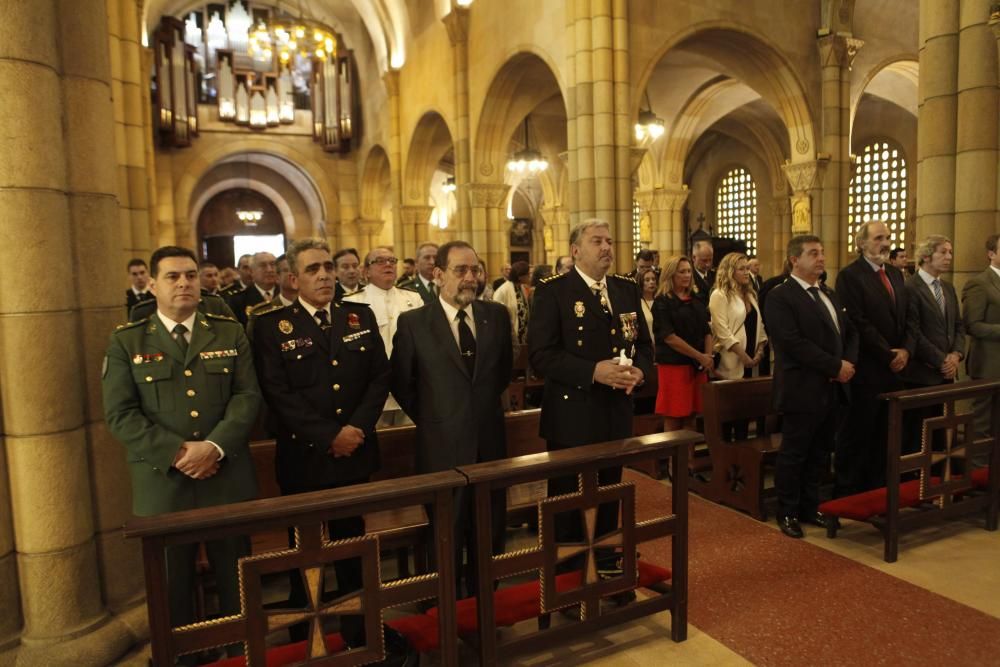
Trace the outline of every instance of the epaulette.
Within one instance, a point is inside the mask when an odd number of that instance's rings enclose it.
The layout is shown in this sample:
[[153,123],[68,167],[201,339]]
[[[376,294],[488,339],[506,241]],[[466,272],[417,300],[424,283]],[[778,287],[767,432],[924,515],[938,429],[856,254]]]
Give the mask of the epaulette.
[[207,313],[203,313],[206,318],[232,322],[238,322],[235,318],[224,315],[205,312]]
[[148,321],[149,317],[146,317],[133,322],[128,322],[116,326],[114,331],[126,330],[144,324]]
[[563,277],[569,273],[565,273],[563,274],[554,274],[541,279],[541,283],[548,283]]
[[265,301],[256,305],[249,313],[255,317],[261,317],[274,313],[289,307],[281,303],[276,303],[272,301]]
[[249,313],[251,315],[257,317],[262,315],[285,307],[281,302],[266,301],[258,304],[252,307]]
[[638,284],[637,280],[631,276],[619,274],[611,274],[616,278],[633,283],[634,284]]

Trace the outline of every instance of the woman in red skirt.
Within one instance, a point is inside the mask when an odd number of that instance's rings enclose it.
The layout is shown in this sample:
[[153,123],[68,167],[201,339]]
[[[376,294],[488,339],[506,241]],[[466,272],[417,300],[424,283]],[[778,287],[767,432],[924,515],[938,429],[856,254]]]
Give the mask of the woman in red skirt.
[[712,351],[714,345],[709,322],[709,315],[705,304],[691,295],[693,264],[687,256],[677,256],[670,259],[662,271],[658,291],[652,307],[655,344],[655,359],[658,371],[658,390],[655,413],[665,416],[664,432],[682,429],[686,419],[702,410],[701,385],[707,382],[707,375],[714,370]]

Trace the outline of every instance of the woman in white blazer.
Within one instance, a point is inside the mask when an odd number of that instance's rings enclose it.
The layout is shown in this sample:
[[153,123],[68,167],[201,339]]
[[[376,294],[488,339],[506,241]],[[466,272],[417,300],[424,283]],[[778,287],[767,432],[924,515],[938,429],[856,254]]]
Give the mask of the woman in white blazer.
[[730,253],[724,257],[718,268],[715,286],[709,301],[712,331],[720,357],[715,373],[718,378],[731,380],[751,377],[762,359],[764,347],[767,340],[755,292],[750,277],[748,256],[740,253]]

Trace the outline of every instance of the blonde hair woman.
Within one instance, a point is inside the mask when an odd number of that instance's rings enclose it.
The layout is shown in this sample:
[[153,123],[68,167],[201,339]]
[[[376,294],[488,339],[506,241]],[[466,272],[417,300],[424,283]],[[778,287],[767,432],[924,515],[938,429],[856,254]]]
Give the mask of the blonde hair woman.
[[723,379],[738,379],[750,376],[761,361],[767,337],[761,320],[759,307],[750,277],[748,257],[741,253],[730,253],[724,257],[718,268],[715,286],[709,301],[712,330],[720,356],[716,374]]

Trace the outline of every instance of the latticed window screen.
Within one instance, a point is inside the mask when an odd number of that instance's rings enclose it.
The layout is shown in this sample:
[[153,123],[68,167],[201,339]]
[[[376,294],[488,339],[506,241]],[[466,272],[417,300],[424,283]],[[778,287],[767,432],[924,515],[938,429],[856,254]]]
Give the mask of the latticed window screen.
[[849,196],[848,223],[849,238],[853,239],[860,225],[870,220],[879,219],[887,222],[890,232],[891,242],[894,247],[905,247],[906,237],[907,167],[902,150],[896,145],[886,141],[876,141],[866,146],[863,152],[858,158],[855,174],[851,181]]
[[757,245],[757,196],[755,184],[749,172],[740,166],[729,171],[721,181],[716,191],[718,235],[744,241],[747,247],[747,254],[751,256],[756,255]]
[[641,209],[638,201],[633,198],[632,207],[632,236],[634,252],[638,252],[642,247],[641,236]]

